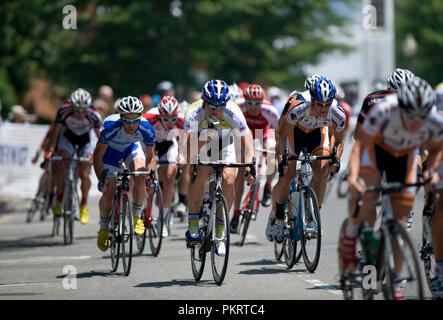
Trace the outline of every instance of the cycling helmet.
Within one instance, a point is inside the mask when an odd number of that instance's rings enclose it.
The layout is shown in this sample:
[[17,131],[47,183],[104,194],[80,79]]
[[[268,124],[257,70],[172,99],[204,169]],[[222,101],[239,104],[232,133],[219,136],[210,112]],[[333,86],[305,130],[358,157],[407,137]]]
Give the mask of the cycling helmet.
[[203,86],[202,91],[202,98],[206,101],[211,104],[223,106],[229,101],[231,97],[229,87],[224,81],[220,80],[210,80]]
[[309,91],[312,98],[318,101],[323,102],[332,102],[336,95],[336,89],[332,81],[325,77],[321,76],[316,80],[310,88]]
[[305,90],[310,90],[311,86],[315,84],[315,81],[321,77],[317,74],[313,74],[313,75],[307,77],[307,79],[305,81],[304,86]]
[[166,80],[161,82],[157,85],[157,89],[159,92],[166,91],[173,89],[174,87],[173,83],[170,81],[168,81]]
[[264,91],[262,87],[260,85],[256,84],[251,84],[246,88],[244,96],[245,98],[245,100],[263,100],[264,98]]
[[345,97],[345,92],[343,88],[339,85],[337,85],[336,88],[337,93],[336,95],[336,99],[339,100],[343,100]]
[[410,71],[406,69],[396,68],[390,75],[387,80],[388,87],[394,92],[397,92],[402,85],[408,80],[412,80],[414,76],[414,74]]
[[244,103],[244,97],[242,89],[235,83],[234,83],[229,86],[232,100],[237,104],[239,105]]
[[164,96],[160,102],[158,106],[159,112],[161,116],[177,116],[179,111],[179,106],[178,102],[175,97],[171,96]]
[[405,82],[399,89],[397,93],[399,105],[400,109],[405,113],[413,115],[418,116],[423,119],[426,118],[434,105],[436,100],[434,91],[433,90],[429,83],[418,77],[417,77]]
[[90,93],[84,89],[80,88],[78,88],[72,92],[70,99],[70,101],[75,107],[84,108],[90,107],[92,98],[91,97]]
[[143,113],[144,107],[141,101],[137,98],[132,96],[130,96],[122,98],[118,105],[118,113],[121,114],[126,114],[139,113],[139,114]]

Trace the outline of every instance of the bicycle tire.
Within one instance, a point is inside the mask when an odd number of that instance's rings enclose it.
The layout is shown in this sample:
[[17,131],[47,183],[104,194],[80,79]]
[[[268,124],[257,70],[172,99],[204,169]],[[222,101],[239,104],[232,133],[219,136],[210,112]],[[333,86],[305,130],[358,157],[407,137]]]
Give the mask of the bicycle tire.
[[31,200],[31,202],[30,206],[27,211],[26,219],[26,223],[31,223],[33,219],[34,213],[36,212],[37,208],[37,203],[36,198],[35,198]]
[[207,237],[208,228],[209,227],[205,226],[199,229],[200,234],[203,240],[197,244],[191,245],[190,249],[191,255],[191,266],[194,278],[198,282],[202,277],[205,265],[207,249],[206,251],[207,241],[211,241]]
[[125,194],[122,199],[123,210],[120,219],[122,225],[121,244],[121,252],[124,275],[128,276],[130,272],[132,263],[133,235],[133,226],[132,209],[130,200],[127,194]]
[[60,217],[55,215],[53,215],[53,224],[51,236],[53,237],[57,235],[59,235],[60,219]]
[[74,205],[74,200],[75,192],[72,188],[72,184],[66,184],[64,189],[63,210],[62,214],[63,218],[64,243],[66,245],[73,244],[73,231],[74,209],[73,211]]
[[[300,229],[299,229],[304,263],[308,271],[312,273],[314,272],[318,266],[319,262],[321,247],[321,220],[319,211],[317,198],[315,192],[311,187],[306,187],[303,191],[305,194],[304,200],[305,202],[305,211],[302,215],[302,219],[303,223],[300,223]],[[313,232],[314,238],[306,229],[305,219],[308,215],[309,213],[313,219],[316,231]],[[313,256],[311,256],[310,248],[308,248],[308,244],[314,239],[317,240],[315,244],[315,250]],[[311,199],[312,203],[308,200]]]
[[[215,207],[213,212],[217,213],[219,207],[223,210],[224,224],[224,233],[225,233],[223,241],[225,242],[225,255],[221,256],[216,253],[216,242],[219,240],[211,241],[211,264],[214,281],[215,281],[217,285],[221,285],[223,282],[226,275],[229,257],[230,230],[229,229],[229,216],[227,208],[228,208],[226,199],[223,195],[218,199],[216,199]],[[218,263],[218,258],[223,261],[220,266]],[[216,215],[212,216],[215,220]],[[213,229],[212,232],[216,232]]]
[[[337,195],[339,198],[343,198],[347,196],[347,178],[349,171],[347,168],[340,176],[339,176],[337,188]],[[345,186],[345,188],[342,187]]]
[[[162,188],[158,184],[156,192],[148,196],[148,202],[151,217],[149,223],[148,233],[150,246],[153,257],[157,257],[160,251],[163,237],[162,233],[164,221],[163,212],[163,205]],[[152,213],[156,211],[151,210],[157,206],[158,210],[157,215]]]
[[432,243],[429,243],[423,235],[422,237],[421,259],[423,260],[423,264],[425,276],[428,285],[429,291],[431,288],[431,281],[436,275],[434,271],[436,266],[435,265],[435,255],[433,251]]
[[[394,287],[395,285],[399,286],[404,296],[408,300],[422,300],[424,297],[423,283],[419,260],[413,243],[409,235],[404,226],[400,224],[397,220],[393,220],[391,225],[389,227],[390,236],[392,241],[396,241],[398,243],[402,243],[406,244],[402,253],[403,259],[402,271],[396,275],[395,271],[390,269],[389,267],[386,267],[386,295],[387,299],[394,299]],[[410,271],[414,272],[414,275],[406,274],[405,270],[406,260],[410,261],[408,265]],[[408,253],[405,251],[409,251],[409,255],[404,259]],[[385,261],[389,261],[387,255]]]
[[257,195],[258,197],[257,185],[255,184],[251,186],[251,188],[250,195],[247,203],[246,208],[243,212],[241,221],[242,221],[240,228],[241,232],[240,246],[243,246],[245,241],[248,229],[254,208],[256,200]]
[[119,222],[119,212],[118,200],[114,199],[113,202],[110,220],[109,237],[109,243],[111,258],[111,268],[112,266],[111,272],[116,272],[119,263],[120,251],[120,238],[118,234]]

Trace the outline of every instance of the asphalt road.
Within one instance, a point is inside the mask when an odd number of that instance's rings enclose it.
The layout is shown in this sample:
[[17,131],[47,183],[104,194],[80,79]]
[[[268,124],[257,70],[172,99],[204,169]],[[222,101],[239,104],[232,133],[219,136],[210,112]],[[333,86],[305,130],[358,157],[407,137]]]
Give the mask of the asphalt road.
[[[194,281],[191,270],[189,250],[185,247],[184,234],[187,226],[175,219],[172,235],[164,240],[159,257],[153,257],[148,246],[144,253],[134,257],[130,275],[126,278],[122,273],[121,263],[116,273],[109,272],[111,266],[109,252],[102,253],[96,245],[98,227],[98,198],[89,199],[90,221],[85,227],[76,222],[74,245],[64,246],[62,236],[50,237],[52,223],[50,218],[43,222],[35,221],[29,224],[25,223],[25,211],[0,215],[0,299],[41,299],[48,300],[71,299],[90,300],[101,299],[160,300],[164,299],[181,300],[221,299],[234,300],[278,299],[303,300],[330,300],[343,299],[338,283],[337,248],[338,232],[341,224],[346,215],[346,200],[336,198],[335,187],[325,202],[321,213],[324,232],[319,266],[315,273],[309,273],[301,261],[289,271],[283,261],[276,262],[273,252],[273,243],[267,241],[264,232],[270,208],[262,208],[256,221],[252,222],[246,242],[243,247],[238,246],[239,237],[235,235],[231,237],[231,247],[228,270],[224,283],[220,286],[214,284],[208,258],[203,276],[200,282]],[[415,243],[419,243],[421,228],[421,218],[417,213],[414,217],[414,226],[411,232]],[[417,194],[416,212],[420,212],[423,205],[423,193]]]

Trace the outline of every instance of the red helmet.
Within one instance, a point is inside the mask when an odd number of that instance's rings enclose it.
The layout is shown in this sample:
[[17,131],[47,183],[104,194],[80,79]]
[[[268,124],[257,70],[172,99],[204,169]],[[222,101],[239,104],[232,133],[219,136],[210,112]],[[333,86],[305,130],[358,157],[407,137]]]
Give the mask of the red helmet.
[[245,100],[263,100],[264,98],[264,91],[262,87],[260,85],[256,84],[251,84],[246,88],[244,96]]
[[179,106],[178,102],[175,97],[171,96],[164,96],[161,100],[158,105],[159,112],[161,116],[166,116],[170,117],[173,116],[177,116],[179,112]]

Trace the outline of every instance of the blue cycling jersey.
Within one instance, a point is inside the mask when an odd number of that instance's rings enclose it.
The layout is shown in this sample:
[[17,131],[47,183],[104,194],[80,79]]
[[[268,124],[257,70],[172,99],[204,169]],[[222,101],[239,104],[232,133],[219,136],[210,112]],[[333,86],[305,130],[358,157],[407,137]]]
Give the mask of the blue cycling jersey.
[[99,142],[106,144],[111,148],[118,151],[122,152],[126,150],[133,144],[139,142],[143,142],[147,146],[153,146],[155,143],[155,131],[149,121],[142,117],[139,125],[137,131],[133,134],[126,134],[123,129],[119,114],[113,114],[106,118],[100,131]]

